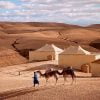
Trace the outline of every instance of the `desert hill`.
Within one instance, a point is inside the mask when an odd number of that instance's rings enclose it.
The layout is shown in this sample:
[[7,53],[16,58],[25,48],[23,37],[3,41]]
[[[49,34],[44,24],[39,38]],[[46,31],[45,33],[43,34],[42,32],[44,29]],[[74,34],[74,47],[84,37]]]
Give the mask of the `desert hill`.
[[[27,22],[23,23],[19,22],[20,23],[16,22],[17,23],[13,22],[1,22],[0,25],[1,29],[0,30],[0,34],[8,34],[6,35],[10,38],[21,38],[23,37],[24,39],[27,38],[31,40],[31,39],[34,40],[31,38],[41,38],[41,36],[43,40],[46,40],[54,38],[62,40],[67,43],[65,40],[75,40],[77,43],[77,41],[82,43],[83,41],[83,43],[88,41],[88,43],[96,40],[100,38],[99,33],[100,35],[100,33],[94,30],[98,28],[99,30],[99,25],[92,25],[85,28],[81,26],[74,25],[70,25],[61,23],[50,23],[34,22]],[[38,40],[40,39],[36,39]],[[90,29],[91,28],[93,29]],[[8,35],[9,34],[11,35]]]
[[2,28],[16,26],[23,26],[27,25],[27,26],[40,27],[81,27],[77,25],[71,25],[62,23],[50,22],[0,22],[0,25]]
[[94,25],[90,25],[86,27],[85,28],[87,29],[96,31],[100,32],[100,24],[92,24]]
[[22,64],[28,62],[26,61],[28,60],[23,57],[17,52],[11,49],[3,48],[5,47],[0,47],[0,67],[11,66],[11,65]]
[[[68,47],[70,45],[80,45],[87,49],[88,50],[94,52],[100,51],[100,41],[96,41],[99,39],[100,39],[100,25],[93,25],[85,27],[80,26],[76,25],[71,25],[62,23],[46,22],[11,22],[0,22],[0,47],[4,47],[18,51],[20,54],[26,57],[28,57],[28,54],[29,50],[34,50],[41,47],[42,46],[47,43],[51,44],[52,43],[53,43],[59,47],[64,48]],[[96,46],[94,46],[95,44],[96,42]],[[14,43],[14,47],[13,45]]]
[[87,26],[88,27],[93,28],[100,29],[100,24],[95,24]]

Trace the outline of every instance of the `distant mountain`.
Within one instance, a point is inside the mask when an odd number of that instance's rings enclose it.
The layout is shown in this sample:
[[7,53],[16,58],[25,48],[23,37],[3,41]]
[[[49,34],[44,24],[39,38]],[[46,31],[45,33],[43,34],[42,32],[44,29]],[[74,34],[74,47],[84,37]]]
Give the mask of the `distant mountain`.
[[0,26],[4,28],[6,25],[6,27],[9,26],[7,27],[18,26],[16,25],[20,26],[27,25],[37,27],[81,27],[77,25],[64,24],[64,23],[48,22],[0,22]]
[[100,24],[93,24],[91,25],[90,25],[84,28],[88,29],[100,32]]
[[86,27],[95,28],[100,28],[100,24],[93,24]]

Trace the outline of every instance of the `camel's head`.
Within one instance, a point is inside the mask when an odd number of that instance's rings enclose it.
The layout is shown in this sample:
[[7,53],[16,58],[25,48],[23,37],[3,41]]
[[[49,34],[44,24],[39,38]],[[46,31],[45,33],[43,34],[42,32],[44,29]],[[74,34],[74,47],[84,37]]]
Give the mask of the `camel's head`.
[[44,74],[41,73],[41,71],[36,71],[36,74],[37,72],[40,76],[41,78],[41,76],[44,77]]

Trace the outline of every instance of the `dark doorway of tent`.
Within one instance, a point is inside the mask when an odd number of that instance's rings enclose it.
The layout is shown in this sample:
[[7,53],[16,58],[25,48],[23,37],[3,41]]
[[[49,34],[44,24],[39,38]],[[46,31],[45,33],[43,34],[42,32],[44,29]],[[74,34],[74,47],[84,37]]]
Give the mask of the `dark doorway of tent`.
[[48,55],[47,58],[47,60],[53,60],[53,56],[52,55]]

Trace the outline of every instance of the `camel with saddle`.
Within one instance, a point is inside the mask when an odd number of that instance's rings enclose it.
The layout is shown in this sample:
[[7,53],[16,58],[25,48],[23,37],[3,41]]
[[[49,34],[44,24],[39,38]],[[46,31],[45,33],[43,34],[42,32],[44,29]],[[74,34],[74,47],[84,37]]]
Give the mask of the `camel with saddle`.
[[52,77],[54,77],[56,81],[56,83],[54,84],[56,84],[58,80],[58,76],[56,75],[62,75],[64,79],[64,85],[66,81],[66,78],[70,75],[72,79],[72,84],[76,77],[74,70],[73,71],[72,67],[66,67],[62,69],[62,72],[59,72],[59,70],[52,70],[50,69],[45,71],[45,73],[43,73],[40,71],[35,71],[40,74],[40,76],[45,78],[46,79],[46,83],[47,83],[49,78]]

